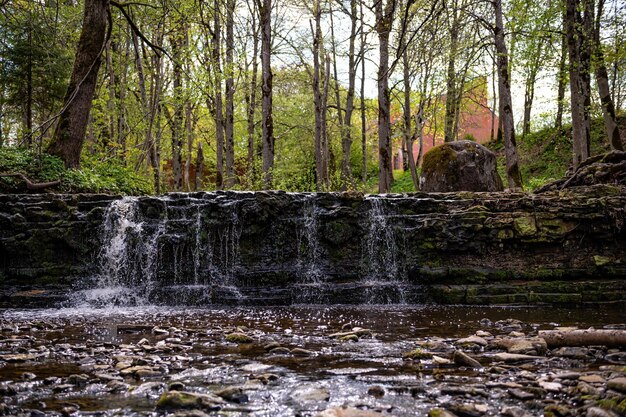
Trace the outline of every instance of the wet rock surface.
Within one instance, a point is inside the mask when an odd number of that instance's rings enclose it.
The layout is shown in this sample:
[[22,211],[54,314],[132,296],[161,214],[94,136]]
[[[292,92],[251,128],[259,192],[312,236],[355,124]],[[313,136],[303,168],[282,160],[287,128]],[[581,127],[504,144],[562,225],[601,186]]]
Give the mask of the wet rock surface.
[[[150,307],[102,310],[0,310],[0,415],[23,416],[162,416],[194,417],[217,416],[349,416],[356,417],[429,415],[434,416],[621,416],[626,412],[626,365],[613,363],[626,353],[626,347],[582,346],[553,347],[540,343],[540,331],[580,328],[622,329],[623,310],[616,308],[570,310],[553,308],[486,308],[418,306],[303,306],[284,308],[183,309]],[[228,341],[226,336],[237,332],[252,338],[245,343]],[[523,346],[526,353],[510,353],[514,346]],[[346,333],[354,338],[342,340]]]
[[368,197],[357,193],[293,194],[281,192],[231,192],[170,194],[158,197],[121,197],[98,195],[0,195],[0,306],[19,308],[87,303],[91,305],[126,304],[197,305],[259,305],[432,302],[451,304],[584,304],[625,302],[626,293],[626,189],[621,186],[600,185],[539,194],[470,192],[394,194]]

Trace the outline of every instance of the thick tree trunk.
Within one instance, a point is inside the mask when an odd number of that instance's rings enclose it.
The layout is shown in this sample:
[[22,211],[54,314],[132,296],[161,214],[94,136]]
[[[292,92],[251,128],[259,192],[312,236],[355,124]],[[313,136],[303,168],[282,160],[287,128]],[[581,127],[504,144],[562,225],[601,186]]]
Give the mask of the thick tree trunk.
[[604,0],[599,0],[596,13],[594,35],[594,53],[595,73],[596,81],[601,102],[606,132],[612,149],[617,150],[624,150],[620,135],[620,131],[617,122],[615,109],[610,89],[608,72],[605,64],[603,48],[600,39],[600,28],[603,11]]
[[85,0],[83,26],[79,40],[74,64],[62,111],[52,140],[47,150],[49,154],[58,156],[63,160],[66,167],[75,168],[80,165],[80,158],[96,85],[98,72],[101,62],[101,56],[104,49],[107,29],[107,16],[109,12],[109,0]]
[[375,0],[376,30],[378,34],[379,44],[378,95],[378,127],[379,149],[379,193],[389,193],[393,181],[391,135],[390,104],[390,93],[388,84],[389,78],[389,39],[395,11],[396,0],[387,0],[383,7],[383,0]]
[[572,126],[573,152],[573,163],[574,169],[590,156],[590,119],[589,115],[590,99],[590,45],[591,29],[588,3],[594,0],[582,0],[584,8],[584,19],[580,13],[581,0],[566,0],[566,17],[565,22],[568,41],[571,100]]
[[500,104],[499,106],[505,150],[506,160],[506,171],[508,184],[509,188],[523,188],[516,149],[516,141],[515,136],[509,75],[508,55],[504,35],[504,28],[502,16],[502,7],[501,0],[494,0],[494,4],[496,19],[496,24],[494,28],[495,42],[497,55],[498,79]]
[[234,154],[234,22],[235,0],[227,0],[226,5],[226,60],[225,64],[226,80],[226,85],[225,98],[226,102],[225,125],[225,149],[226,169],[225,188],[231,188],[235,185],[236,181],[234,163],[235,163]]
[[221,190],[224,185],[224,144],[225,140],[222,95],[222,79],[221,56],[221,25],[220,0],[214,0],[214,22],[212,44],[213,65],[214,77],[214,103],[215,109],[214,113],[216,133],[216,189]]
[[256,0],[260,15],[260,22],[262,34],[261,63],[262,61],[262,121],[263,163],[264,183],[266,188],[271,188],[273,182],[272,177],[272,173],[274,162],[274,142],[272,105],[273,85],[273,75],[271,69],[271,49],[272,45],[271,30],[271,0]]

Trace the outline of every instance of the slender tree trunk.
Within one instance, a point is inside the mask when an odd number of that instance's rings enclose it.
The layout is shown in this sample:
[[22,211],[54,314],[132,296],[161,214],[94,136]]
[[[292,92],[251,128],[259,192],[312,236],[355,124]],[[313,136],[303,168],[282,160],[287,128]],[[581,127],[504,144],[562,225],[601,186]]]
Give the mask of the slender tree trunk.
[[589,117],[590,95],[590,37],[592,36],[590,24],[589,8],[588,3],[594,0],[582,0],[584,9],[584,18],[580,13],[581,0],[566,0],[566,31],[568,40],[571,99],[573,150],[573,163],[574,169],[590,156],[590,121]]
[[[555,120],[555,128],[562,131],[565,96],[567,77],[567,61],[568,47],[567,36],[563,33],[561,40],[561,52],[557,77],[557,81],[558,85],[557,90],[557,108]],[[564,27],[566,26],[565,19],[565,13],[564,16]]]
[[220,0],[214,0],[214,21],[212,45],[214,80],[214,94],[216,138],[216,189],[221,190],[224,185],[224,144],[225,140],[223,108],[222,97],[222,79],[221,56],[221,21]]
[[272,44],[271,31],[271,0],[256,0],[258,9],[260,14],[260,22],[262,34],[261,60],[262,72],[262,120],[263,164],[264,182],[266,188],[271,188],[273,182],[272,177],[272,173],[274,161],[274,146],[272,105],[273,75],[271,69],[271,48]]
[[[27,90],[25,119],[26,123],[26,144],[28,147],[32,146],[33,112],[32,106],[33,102],[33,73],[32,50],[32,27],[33,21],[31,15],[28,24],[28,44],[31,49],[28,51],[27,64]],[[29,14],[31,14],[31,4],[29,1]]]
[[395,11],[396,0],[387,0],[383,7],[383,0],[375,0],[376,30],[378,34],[379,42],[378,96],[378,126],[379,148],[379,193],[389,193],[393,181],[391,135],[390,104],[390,93],[388,84],[389,78],[389,39]]
[[115,102],[116,96],[116,75],[114,69],[113,62],[114,44],[112,40],[108,40],[105,52],[106,60],[106,68],[108,71],[109,76],[108,83],[108,98],[106,106],[108,121],[108,130],[106,140],[104,144],[106,153],[112,152],[114,148],[111,144],[114,140],[116,133],[115,120],[116,106]]
[[234,24],[235,0],[226,0],[226,63],[225,61],[226,82],[225,101],[226,99],[225,128],[225,143],[226,169],[225,188],[232,188],[236,182],[234,163],[234,70]]
[[604,0],[598,0],[597,12],[595,20],[594,39],[594,54],[595,76],[602,107],[605,127],[612,149],[624,151],[624,147],[621,140],[619,127],[617,123],[615,108],[611,94],[607,69],[605,64],[603,48],[600,39],[600,29],[603,10]]
[[75,168],[80,165],[80,158],[96,85],[98,72],[101,62],[101,55],[104,49],[107,29],[107,17],[109,10],[109,0],[85,0],[83,26],[77,49],[76,56],[67,92],[64,101],[64,105],[52,140],[47,150],[49,154],[58,156],[63,160],[66,167]]
[[367,162],[368,158],[367,145],[366,118],[365,89],[365,27],[363,7],[363,1],[360,1],[360,19],[361,23],[360,28],[360,52],[359,52],[361,63],[361,75],[360,98],[360,103],[361,107],[360,111],[361,121],[361,137],[362,159],[362,181],[365,185],[367,181]]
[[182,56],[183,38],[180,27],[173,34],[170,40],[173,61],[172,65],[173,71],[173,97],[174,95],[173,112],[171,123],[172,138],[171,136],[172,154],[173,184],[175,190],[179,191],[183,190],[182,154],[183,146],[183,100],[182,67]]
[[446,102],[444,124],[444,142],[451,142],[456,140],[455,131],[455,123],[457,112],[457,102],[456,98],[458,94],[457,90],[462,88],[462,84],[458,85],[456,70],[456,60],[458,45],[459,28],[458,13],[456,9],[456,3],[452,6],[452,21],[450,29],[450,50],[448,60],[446,88]]
[[188,100],[185,107],[185,128],[187,148],[187,157],[185,158],[184,177],[184,187],[190,192],[193,186],[190,176],[192,155],[194,145],[194,141],[193,116],[193,109],[191,104]]
[[523,135],[529,134],[531,130],[531,115],[535,92],[535,85],[538,72],[540,68],[542,55],[542,46],[540,43],[538,50],[528,69],[529,73],[526,80],[525,85],[524,111],[523,126]]
[[327,54],[325,61],[324,81],[322,97],[322,147],[322,170],[323,176],[322,183],[325,190],[328,190],[330,186],[330,162],[331,157],[330,152],[330,148],[327,125],[327,113],[330,82],[330,75],[331,59]]
[[198,146],[195,166],[196,168],[196,173],[194,187],[195,191],[203,189],[203,182],[204,164],[204,160],[203,147],[202,142],[198,141]]
[[502,16],[502,7],[501,0],[494,0],[494,4],[496,19],[496,24],[494,28],[495,42],[497,55],[498,79],[500,103],[500,119],[502,123],[502,127],[506,158],[506,167],[507,179],[509,188],[523,188],[516,149],[516,143],[514,127],[514,121],[512,109],[512,102],[508,69],[508,55],[504,35],[504,28]]
[[324,172],[324,159],[323,138],[324,122],[323,113],[325,113],[325,109],[322,102],[321,79],[321,67],[320,60],[322,53],[321,40],[322,42],[321,25],[321,13],[320,0],[315,0],[313,6],[314,28],[312,26],[313,44],[313,75],[312,84],[314,100],[315,120],[315,135],[314,133],[315,149],[316,185],[317,192],[322,191],[325,177]]
[[491,122],[490,137],[490,141],[493,142],[496,137],[495,132],[495,113],[497,104],[496,100],[497,96],[496,87],[497,69],[496,58],[494,55],[492,74],[492,85],[493,97],[491,113]]
[[247,129],[248,137],[247,160],[247,171],[254,174],[254,163],[256,151],[255,150],[255,125],[256,103],[258,64],[258,59],[257,61],[259,40],[258,31],[259,33],[258,26],[256,22],[256,2],[251,14],[251,21],[253,45],[252,66],[252,72],[250,76],[249,87],[249,93],[247,96]]
[[[408,164],[415,190],[419,190],[419,180],[417,174],[416,163],[413,151],[413,144],[415,137],[412,132],[411,121],[412,121],[411,108],[411,96],[410,73],[408,51],[403,45],[404,51],[402,56],[403,70],[404,103],[403,108],[404,132],[404,140],[408,157]],[[419,123],[420,114],[416,115],[417,123]],[[420,102],[423,102],[423,97],[420,97]],[[420,111],[422,110],[420,106]]]

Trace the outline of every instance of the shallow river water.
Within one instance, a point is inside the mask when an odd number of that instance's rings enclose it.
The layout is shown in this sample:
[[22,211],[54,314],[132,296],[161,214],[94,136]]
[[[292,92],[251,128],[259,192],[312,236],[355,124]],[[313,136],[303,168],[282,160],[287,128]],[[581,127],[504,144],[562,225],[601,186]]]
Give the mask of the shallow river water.
[[[202,416],[201,412],[180,411],[181,406],[158,401],[166,392],[190,392],[196,394],[218,394],[214,406],[197,405],[205,414],[231,416],[315,416],[327,410],[325,416],[403,416],[426,415],[435,407],[445,408],[461,416],[502,415],[588,415],[589,408],[604,404],[608,415],[619,415],[624,393],[607,388],[607,381],[626,376],[626,354],[618,349],[591,347],[539,350],[514,362],[495,356],[507,350],[493,341],[501,337],[528,340],[539,331],[565,327],[626,328],[626,314],[621,306],[589,309],[527,308],[486,308],[439,306],[297,306],[254,308],[216,308],[144,307],[109,309],[0,310],[0,414],[33,416],[54,415],[155,415]],[[454,358],[458,349],[481,361],[481,367],[472,367]]]

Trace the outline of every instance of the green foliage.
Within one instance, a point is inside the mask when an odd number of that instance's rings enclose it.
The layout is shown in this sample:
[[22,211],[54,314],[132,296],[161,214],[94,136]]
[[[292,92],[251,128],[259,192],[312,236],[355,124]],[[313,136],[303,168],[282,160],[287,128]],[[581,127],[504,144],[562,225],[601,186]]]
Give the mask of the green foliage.
[[[35,183],[61,180],[61,184],[57,189],[66,192],[108,193],[130,194],[134,195],[149,194],[154,192],[150,181],[136,173],[117,159],[101,160],[95,157],[83,157],[82,168],[78,169],[67,170],[59,158],[43,153],[39,154],[31,149],[8,147],[0,147],[0,173],[19,173],[23,174]],[[0,181],[0,188],[9,191],[19,191],[22,180],[17,178],[3,177]]]
[[[571,165],[572,159],[571,125],[565,125],[561,131],[552,127],[542,129],[524,136],[518,140],[517,149],[520,161],[520,168],[525,190],[532,191],[548,183],[564,176]],[[602,118],[592,119],[591,128],[591,154],[594,155],[606,152],[610,149]],[[502,143],[488,145],[498,154],[498,169],[504,184],[507,184],[505,172],[505,161]],[[626,128],[626,117],[621,116],[618,121],[621,129]]]
[[[391,188],[391,193],[402,193],[415,192],[416,190],[413,183],[410,171],[395,170],[394,173],[394,181]],[[420,173],[418,168],[418,177]]]

